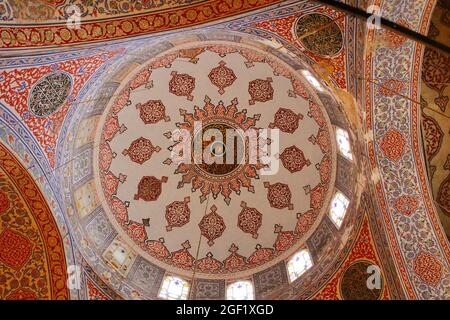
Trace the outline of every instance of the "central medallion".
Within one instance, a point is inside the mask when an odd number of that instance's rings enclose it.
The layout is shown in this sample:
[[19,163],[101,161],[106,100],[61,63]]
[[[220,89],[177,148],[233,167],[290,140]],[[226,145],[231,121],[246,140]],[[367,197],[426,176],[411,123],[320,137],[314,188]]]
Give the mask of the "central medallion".
[[232,191],[239,195],[243,186],[253,193],[254,188],[250,179],[259,179],[258,170],[265,166],[252,155],[249,149],[258,145],[257,129],[255,125],[260,116],[259,114],[247,118],[247,110],[238,111],[238,99],[233,99],[229,105],[225,106],[222,100],[215,105],[211,101],[207,95],[204,100],[205,104],[203,108],[195,107],[193,114],[181,109],[180,113],[184,119],[184,123],[178,123],[177,127],[188,132],[192,141],[190,161],[181,162],[174,173],[184,174],[177,188],[182,188],[186,183],[191,183],[193,192],[200,190],[200,201],[204,202],[211,193],[215,200],[221,193],[226,203],[230,204]]
[[[194,141],[201,141],[201,150],[202,155],[206,155],[212,160],[212,164],[204,160],[203,158],[201,163],[196,165],[196,168],[202,170],[205,174],[209,174],[215,176],[222,176],[227,175],[236,170],[243,161],[245,161],[243,149],[244,145],[242,137],[237,133],[236,128],[234,128],[228,124],[218,121],[204,126],[200,134],[194,138]],[[195,151],[195,146],[193,146],[193,154]]]

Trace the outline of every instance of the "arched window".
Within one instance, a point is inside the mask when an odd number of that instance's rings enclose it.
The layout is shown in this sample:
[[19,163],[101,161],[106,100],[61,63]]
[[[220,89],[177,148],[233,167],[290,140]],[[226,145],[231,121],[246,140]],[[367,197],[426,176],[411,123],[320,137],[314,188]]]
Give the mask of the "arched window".
[[345,157],[350,160],[353,160],[350,143],[349,137],[347,131],[344,130],[339,128],[336,128],[336,137],[339,150],[341,154]]
[[188,282],[180,278],[173,276],[166,276],[163,282],[159,293],[159,297],[162,298],[172,300],[185,300],[188,298],[189,286]]
[[299,277],[307,270],[312,267],[313,263],[310,255],[308,250],[304,249],[294,255],[289,261],[287,265],[287,266],[290,282],[294,281]]
[[250,281],[246,280],[244,281],[238,281],[229,285],[227,288],[227,299],[230,300],[253,300],[254,298],[254,292],[253,285]]
[[332,201],[330,211],[330,218],[339,229],[341,225],[347,210],[349,204],[349,200],[340,192],[338,191],[335,195]]

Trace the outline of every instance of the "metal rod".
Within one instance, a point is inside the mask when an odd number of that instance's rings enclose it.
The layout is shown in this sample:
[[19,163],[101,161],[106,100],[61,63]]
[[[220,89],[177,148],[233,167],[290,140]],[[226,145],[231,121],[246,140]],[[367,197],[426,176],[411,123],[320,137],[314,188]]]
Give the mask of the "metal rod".
[[438,114],[443,117],[448,118],[446,119],[450,119],[450,116],[447,115],[435,109],[431,108],[427,106],[424,106],[423,109],[426,109]]

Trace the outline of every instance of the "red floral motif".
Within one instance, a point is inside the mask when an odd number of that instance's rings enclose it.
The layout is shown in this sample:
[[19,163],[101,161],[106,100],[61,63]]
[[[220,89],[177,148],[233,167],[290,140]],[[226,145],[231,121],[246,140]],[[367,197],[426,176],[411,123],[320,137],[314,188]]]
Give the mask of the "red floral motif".
[[[295,32],[293,32],[295,22],[298,18],[298,15],[292,15],[286,17],[273,19],[255,23],[254,26],[260,29],[268,30],[270,32],[278,35],[283,38],[287,42],[294,43],[295,37]],[[346,55],[345,50],[340,50],[337,56],[333,57],[327,59],[332,67],[330,71],[332,77],[341,88],[346,88],[345,61],[345,57]],[[322,58],[307,50],[303,52],[314,61],[319,63],[324,60]],[[323,12],[330,16],[335,17],[336,12],[330,8],[328,12],[327,9]],[[344,27],[341,21],[335,22],[343,28]],[[294,44],[299,47],[301,47],[299,41]]]
[[113,159],[114,157],[115,159],[116,155],[111,149],[109,144],[107,143],[102,143],[100,147],[99,154],[99,163],[100,169],[106,172],[110,170],[109,169]]
[[322,158],[322,159],[320,164],[316,164],[316,168],[320,171],[319,172],[321,179],[321,181],[326,188],[327,188],[331,178],[332,164],[332,162],[330,156],[326,155]]
[[[97,54],[92,56],[53,63],[36,67],[24,68],[14,68],[2,70],[2,79],[0,82],[0,99],[7,105],[15,109],[16,112],[35,137],[48,157],[50,165],[54,167],[55,161],[55,151],[58,137],[66,115],[70,109],[73,101],[77,98],[80,91],[91,76],[107,61],[120,52],[116,51],[109,52],[105,50],[105,53]],[[59,109],[48,117],[35,117],[28,109],[29,105],[28,100],[31,90],[36,83],[53,72],[64,72],[73,78],[73,86],[71,89],[70,95]]]
[[151,141],[145,138],[141,137],[133,141],[128,149],[126,149],[121,153],[125,156],[129,156],[132,161],[142,165],[145,161],[149,160],[154,152],[158,152],[162,149],[158,146],[154,147],[151,142]]
[[165,107],[161,100],[150,100],[143,104],[137,103],[136,107],[140,112],[140,117],[142,121],[146,124],[154,124],[159,122],[163,120],[166,122],[170,122],[170,117],[166,116],[165,111]]
[[4,213],[9,209],[10,205],[10,204],[9,200],[7,196],[4,192],[0,190],[0,215]]
[[165,216],[168,223],[166,227],[166,231],[170,231],[175,227],[181,227],[188,223],[190,219],[190,214],[191,212],[188,205],[190,201],[190,197],[186,197],[183,201],[175,201],[170,204],[166,207],[166,212]]
[[197,63],[199,59],[198,56],[205,51],[205,48],[190,48],[188,49],[183,49],[179,51],[180,57],[185,58],[189,58],[190,60],[189,59],[190,62],[195,64]]
[[306,164],[306,166],[312,165],[311,164],[310,160],[305,159],[303,152],[294,145],[290,147],[289,147],[284,150],[280,156],[280,158],[284,167],[292,173],[298,172],[302,170]]
[[319,106],[315,103],[311,101],[309,104],[309,108],[308,115],[309,117],[315,120],[319,127],[323,127],[326,126],[326,122],[322,112]]
[[115,114],[119,113],[124,107],[129,105],[131,104],[130,97],[130,90],[127,88],[125,88],[118,96],[114,102],[114,103],[111,109],[111,112]]
[[405,86],[405,82],[393,79],[390,79],[383,82],[379,89],[380,93],[385,96],[392,97],[399,94],[402,94],[402,90],[403,90]]
[[400,197],[396,201],[395,205],[395,209],[403,214],[408,216],[415,212],[415,211],[418,207],[418,201],[416,197],[404,195]]
[[223,233],[226,227],[223,218],[216,212],[217,208],[214,204],[211,208],[211,212],[203,217],[199,224],[199,227],[203,236],[208,239],[208,245],[211,246],[214,244],[214,240],[220,237]]
[[225,93],[225,88],[232,85],[237,78],[236,77],[232,69],[226,67],[226,63],[224,61],[220,61],[218,67],[212,69],[208,76],[212,84],[219,88],[219,92],[221,95]]
[[403,36],[395,32],[389,30],[385,30],[385,35],[386,39],[390,42],[388,43],[395,48],[397,48],[403,45],[407,39]]
[[193,265],[194,259],[194,257],[190,254],[189,250],[191,247],[189,241],[185,241],[182,245],[183,249],[173,252],[172,259],[171,259],[173,264],[178,267],[184,269],[191,269]]
[[370,160],[371,167],[374,168],[376,167],[375,152],[374,146],[374,142],[373,141],[369,141],[368,144],[368,156]]
[[103,182],[104,187],[107,192],[111,195],[115,195],[116,194],[118,189],[119,183],[124,183],[126,180],[127,176],[120,173],[118,178],[113,173],[109,172],[105,175]]
[[[153,239],[140,240],[139,246],[153,257],[157,257],[161,263],[177,265],[181,268],[185,269],[217,274],[247,270],[252,268],[267,256],[268,260],[278,257],[279,251],[282,251],[289,247],[289,243],[293,238],[297,239],[297,231],[281,231],[273,235],[273,239],[267,244],[260,243],[265,247],[255,250],[251,250],[244,255],[240,255],[235,251],[228,255],[218,257],[216,252],[212,251],[216,259],[211,255],[205,255],[206,251],[197,258],[193,258],[194,252],[190,249],[171,248],[164,245],[164,241],[156,240],[158,237],[151,237],[149,232],[148,237]],[[233,171],[228,172],[216,180],[210,179],[208,175],[210,172],[202,167],[203,171],[197,169],[201,166],[196,167],[176,163],[178,173],[184,174],[180,181],[185,184],[190,184],[189,190],[198,190],[203,195],[209,196],[214,195],[227,197],[228,192],[237,194],[241,191],[253,190],[252,183],[252,174],[248,174],[248,170],[242,171],[242,176],[246,179],[242,179],[235,173],[240,173],[241,169],[240,167]],[[191,111],[180,110],[181,115],[185,120],[181,122],[177,122],[177,128],[190,128],[192,121],[202,121],[207,124],[216,125],[216,119],[220,120],[227,119],[226,124],[234,128],[246,128],[254,127],[258,121],[259,115],[255,115],[251,118],[247,116],[246,110],[238,109],[237,101],[228,104],[220,103],[216,104],[211,102],[209,99],[205,99],[205,106],[196,107]],[[186,202],[181,199],[172,199],[164,204],[167,222],[166,227],[168,231],[178,227],[179,228],[185,227],[191,220],[189,207],[194,208]],[[258,238],[258,233],[262,228],[262,214],[255,208],[250,208],[245,205],[237,213],[239,214],[238,221],[234,222],[241,230],[254,238]],[[302,152],[297,146],[293,146],[284,150],[280,150],[280,157],[285,158],[285,167],[289,167],[289,172],[296,172],[302,170],[306,165],[310,166],[312,162],[306,159],[304,153],[302,159],[303,165],[299,164],[296,158],[296,153]],[[134,218],[130,214],[130,218],[126,213],[126,205],[121,202],[124,209],[124,219],[118,221],[126,231],[128,225],[136,224],[136,237],[141,239],[143,234],[137,229],[146,230],[140,224],[129,220]],[[216,213],[219,218],[222,222],[224,228],[217,237],[211,236],[205,240],[211,247],[214,243],[218,247],[220,241],[225,239],[225,223],[226,217],[221,217],[217,213],[224,214],[219,207]],[[292,207],[293,199],[288,200],[275,198],[270,202],[281,208]],[[299,111],[292,107],[290,111],[295,119],[294,130],[298,133],[300,125],[300,120],[304,116],[293,113],[291,110]],[[321,110],[309,107],[311,110],[309,116],[313,118],[318,122],[323,121],[319,116]],[[213,235],[215,226],[209,228],[201,226],[200,220],[206,217],[202,217],[196,222],[202,234],[210,230]],[[150,197],[152,201],[159,201],[164,195],[161,188],[157,188],[156,195]],[[270,183],[274,183],[272,192],[267,191],[269,200],[269,193],[273,196],[278,191],[276,181],[270,181]],[[130,154],[131,145],[126,145],[126,156],[132,158]],[[138,187],[132,194],[136,193],[137,198],[142,200]],[[289,187],[294,187],[290,184],[286,186],[290,198],[292,196]],[[160,154],[149,157],[152,161]],[[224,90],[227,92],[233,87],[226,87]],[[135,152],[137,156],[142,156],[142,152]],[[217,67],[217,63],[210,68],[207,73],[213,68]],[[253,252],[251,263],[248,258]],[[321,176],[326,177],[326,169]],[[229,224],[227,219],[226,228],[230,228]],[[106,169],[110,163],[109,159],[105,167]],[[254,170],[256,178],[258,170]],[[179,239],[179,243],[187,239]],[[165,138],[172,139],[167,134]],[[162,176],[153,175],[159,179]],[[192,55],[193,59],[196,59],[196,55]],[[136,110],[136,117],[140,113]],[[220,65],[218,66],[227,67],[228,65]],[[192,93],[197,95],[197,90]],[[130,142],[139,137],[140,135],[134,138]],[[138,108],[142,111],[142,105]],[[325,164],[320,168],[326,168]],[[249,169],[257,169],[255,166]],[[280,224],[283,221],[275,221]],[[142,223],[146,227],[146,221]],[[276,108],[273,113],[280,109]],[[150,141],[156,143],[155,139]],[[234,86],[237,80],[231,85]],[[271,86],[276,87],[272,82]],[[188,61],[187,65],[192,65]],[[309,153],[305,155],[309,158]],[[294,223],[298,221],[294,218]],[[122,119],[119,114],[119,120]],[[205,176],[203,180],[201,175]],[[172,259],[178,262],[172,262]],[[169,77],[168,81],[173,78]],[[163,111],[165,116],[166,110]],[[139,223],[141,220],[136,219]],[[185,62],[189,59],[184,59]],[[163,146],[158,142],[161,147]]]
[[264,55],[260,54],[255,51],[246,49],[242,49],[240,52],[240,53],[243,57],[247,59],[246,63],[245,63],[248,68],[254,66],[254,62],[263,62],[267,59],[266,58]]
[[56,8],[57,7],[65,2],[64,0],[43,0],[44,3]]
[[259,265],[269,261],[272,257],[274,253],[273,249],[267,248],[262,248],[262,246],[258,244],[256,247],[256,249],[248,259],[248,263],[255,265]]
[[230,46],[222,45],[210,45],[209,47],[208,45],[208,50],[215,53],[219,54],[219,56],[223,58],[224,57],[228,54],[237,52],[238,50],[235,48]]
[[290,41],[294,41],[294,35],[292,31],[294,22],[299,16],[294,15],[281,18],[277,18],[269,20],[264,20],[255,24],[255,27],[262,29],[264,29],[277,34],[282,37]]
[[[406,41],[406,37],[390,30],[387,29],[383,32],[385,32],[385,36],[389,42],[394,48],[398,48],[403,45]],[[412,28],[409,23],[402,19],[401,19],[397,21],[397,24],[401,25],[409,29],[411,29]]]
[[417,256],[414,261],[414,271],[419,278],[423,281],[430,285],[436,286],[441,281],[443,270],[442,265],[435,256],[425,252],[420,252]]
[[146,69],[138,73],[129,83],[129,88],[132,90],[134,90],[140,87],[145,84],[147,87],[152,85],[149,83],[149,79],[151,74],[151,71]]
[[190,101],[194,100],[193,99],[192,93],[195,88],[195,78],[187,74],[178,74],[178,72],[174,71],[171,74],[172,78],[169,83],[169,91],[177,96],[184,96]]
[[164,176],[159,180],[153,176],[144,176],[139,183],[138,188],[138,193],[134,195],[134,200],[138,200],[141,199],[145,201],[154,201],[158,199],[162,192],[162,184],[167,182],[168,178]]
[[230,272],[234,272],[239,271],[244,269],[246,264],[245,258],[237,253],[238,249],[238,247],[233,243],[228,251],[232,253],[224,260],[224,266],[226,270]]
[[282,231],[282,226],[278,225],[275,225],[275,228],[274,233],[278,234],[274,244],[274,247],[276,251],[284,251],[290,248],[295,242],[296,238],[294,232],[290,231]]
[[102,293],[102,291],[97,288],[97,287],[88,277],[86,280],[87,285],[88,297],[89,300],[110,300],[106,295]]
[[446,110],[447,105],[449,101],[450,100],[448,96],[440,96],[436,98],[435,97],[434,101],[440,108],[442,110]]
[[37,300],[37,298],[35,292],[32,291],[27,288],[19,288],[9,294],[5,299],[6,300]]
[[243,232],[251,234],[254,239],[258,238],[258,231],[262,224],[262,215],[259,211],[254,208],[249,208],[243,200],[241,203],[242,210],[238,217],[238,226]]
[[169,68],[173,62],[177,57],[177,54],[175,53],[170,53],[172,54],[167,54],[161,57],[156,58],[151,64],[150,67],[153,69],[157,69],[162,67]]
[[32,244],[29,239],[22,235],[10,229],[5,229],[0,235],[0,262],[1,262],[16,270],[20,270],[25,263],[29,258],[31,254],[32,250]]
[[422,126],[425,136],[425,141],[426,141],[425,145],[427,158],[429,162],[435,157],[441,148],[444,136],[444,133],[440,127],[438,122],[432,117],[427,116],[426,112],[422,112]]
[[250,95],[251,99],[249,100],[249,104],[254,106],[255,102],[265,102],[269,101],[273,99],[274,90],[271,84],[273,82],[272,78],[268,77],[266,80],[258,79],[254,80],[249,83],[248,91]]
[[293,210],[295,208],[291,202],[292,195],[288,185],[281,183],[276,183],[272,185],[268,182],[264,182],[264,187],[268,189],[267,198],[269,202],[271,207],[279,209],[288,208],[289,210]]
[[384,136],[381,142],[380,147],[386,157],[392,161],[397,161],[401,158],[405,151],[405,147],[406,143],[405,139],[399,131],[395,129],[390,129]]
[[[450,216],[450,210],[447,209],[450,208],[450,175],[448,175],[440,185],[436,199],[437,203],[439,203],[444,213],[445,213]],[[450,161],[450,157],[449,155],[446,164],[444,165],[444,169],[449,170]]]
[[[222,176],[218,177],[212,174],[199,174],[195,164],[190,164],[180,163],[174,173],[183,175],[177,187],[182,188],[185,184],[190,183],[193,191],[201,190],[200,202],[206,201],[208,195],[212,193],[215,199],[220,193],[224,198],[224,200],[228,205],[231,201],[231,195],[233,191],[239,195],[241,191],[241,186],[246,188],[250,192],[254,192],[254,187],[251,179],[258,177],[257,171],[264,166],[258,159],[255,164],[247,162],[243,163],[241,167],[226,176]],[[234,98],[229,106],[225,106],[222,101],[215,105],[211,102],[211,98],[205,97],[205,104],[202,109],[196,108],[195,113],[189,113],[185,110],[180,110],[180,114],[184,117],[184,122],[177,125],[179,129],[188,130],[193,138],[194,130],[196,120],[205,123],[213,123],[217,120],[222,122],[225,118],[229,123],[234,123],[236,127],[245,130],[254,127],[260,115],[256,115],[252,117],[247,117],[246,110],[238,111],[237,107],[238,101]],[[171,164],[171,159],[167,159],[165,163]]]
[[144,242],[147,238],[147,234],[144,225],[133,221],[130,221],[127,225],[127,232],[131,239],[132,239],[138,242]]
[[199,260],[195,262],[195,266],[198,271],[202,272],[206,272],[213,273],[219,271],[222,267],[222,263],[219,261],[213,258],[213,254],[210,252],[208,252],[206,257]]
[[299,120],[303,120],[303,115],[299,113],[299,114],[294,113],[292,110],[284,108],[280,108],[275,114],[274,118],[274,122],[269,124],[269,128],[277,128],[284,132],[293,134],[297,129],[299,125]]
[[63,240],[51,210],[51,205],[47,204],[45,197],[24,164],[20,161],[4,146],[0,143],[0,188],[8,197],[11,206],[7,213],[0,216],[0,299],[30,299],[34,296],[30,291],[34,292],[36,299],[45,300],[61,300],[70,299],[67,284],[67,268]]
[[326,127],[320,127],[318,132],[316,136],[313,135],[308,138],[308,141],[315,145],[317,144],[320,148],[321,150],[324,154],[328,154],[330,151],[330,144],[331,146],[330,137],[328,131]]

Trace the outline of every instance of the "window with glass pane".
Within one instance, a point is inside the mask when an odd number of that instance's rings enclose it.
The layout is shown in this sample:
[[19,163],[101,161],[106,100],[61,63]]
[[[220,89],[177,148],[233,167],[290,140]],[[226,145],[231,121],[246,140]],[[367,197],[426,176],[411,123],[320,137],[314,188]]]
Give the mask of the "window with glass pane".
[[338,228],[340,228],[348,207],[349,201],[342,193],[338,192],[337,192],[334,197],[331,204],[330,212],[330,216],[331,220],[335,223]]
[[239,281],[229,285],[227,289],[227,299],[230,300],[252,300],[254,299],[254,295],[253,284],[249,281]]
[[346,131],[339,128],[337,128],[336,131],[336,136],[338,147],[340,151],[340,153],[348,159],[351,160],[353,159],[351,151],[350,142],[348,134]]
[[290,281],[292,282],[298,278],[307,270],[312,267],[312,260],[308,250],[304,249],[293,256],[289,261],[287,265],[288,272]]
[[166,276],[162,284],[160,292],[159,297],[172,300],[185,300],[188,298],[189,286],[188,282],[177,277],[171,276]]

